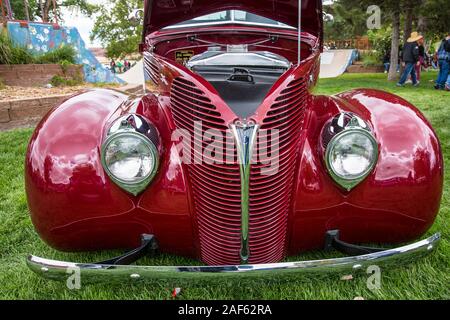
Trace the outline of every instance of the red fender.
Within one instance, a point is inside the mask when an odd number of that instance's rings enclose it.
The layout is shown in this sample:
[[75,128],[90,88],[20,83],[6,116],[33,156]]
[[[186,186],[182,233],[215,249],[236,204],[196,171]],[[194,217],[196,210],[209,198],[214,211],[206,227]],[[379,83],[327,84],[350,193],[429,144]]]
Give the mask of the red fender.
[[[376,242],[391,243],[409,241],[422,235],[433,223],[439,210],[443,187],[443,158],[438,138],[425,117],[412,105],[400,97],[377,90],[362,89],[346,92],[333,97],[317,96],[312,98],[312,106],[303,132],[302,155],[298,175],[297,194],[291,219],[292,230],[289,249],[291,253],[323,247],[324,241],[324,233],[328,230],[339,229],[343,240],[356,243],[367,242]],[[366,121],[372,128],[379,145],[379,160],[372,174],[349,193],[334,183],[326,169],[323,160],[323,151],[320,145],[321,131],[325,123],[340,112],[352,112]]]
[[[141,233],[155,233],[163,251],[187,255],[195,255],[185,176],[178,158],[178,153],[174,153],[166,117],[155,96],[151,95],[139,98],[133,97],[111,90],[94,90],[73,97],[52,110],[37,127],[28,147],[25,166],[25,182],[31,218],[39,234],[49,245],[60,250],[70,251],[121,248],[129,248],[138,246]],[[127,112],[135,112],[144,116],[155,125],[160,133],[163,143],[161,152],[162,156],[159,173],[144,193],[137,197],[131,196],[113,183],[105,173],[101,164],[100,149],[106,129],[110,127],[110,121]]]

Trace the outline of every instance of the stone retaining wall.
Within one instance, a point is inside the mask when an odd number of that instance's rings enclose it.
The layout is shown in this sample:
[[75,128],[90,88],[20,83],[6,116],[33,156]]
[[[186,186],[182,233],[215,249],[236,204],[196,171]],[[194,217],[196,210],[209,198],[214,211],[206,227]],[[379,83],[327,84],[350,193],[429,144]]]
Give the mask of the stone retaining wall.
[[0,101],[0,131],[9,130],[14,128],[32,126],[38,123],[43,116],[52,108],[56,106],[71,95],[63,95],[61,96],[57,96],[41,98],[35,98],[19,100],[4,101]]
[[31,86],[43,86],[49,83],[52,78],[56,75],[77,79],[83,79],[83,67],[80,65],[71,65],[66,67],[65,73],[60,64],[27,64],[23,65],[0,65],[0,79],[5,85],[26,87]]
[[347,70],[348,73],[383,73],[384,71],[384,67],[382,66],[365,66],[361,64],[355,64],[348,67]]
[[[47,97],[22,99],[18,100],[0,101],[0,131],[4,131],[22,127],[31,127],[35,125],[54,107],[55,107],[74,94],[67,94],[63,95],[53,96]],[[140,94],[143,86],[137,85],[128,85],[123,87],[118,88],[118,90],[131,94]]]

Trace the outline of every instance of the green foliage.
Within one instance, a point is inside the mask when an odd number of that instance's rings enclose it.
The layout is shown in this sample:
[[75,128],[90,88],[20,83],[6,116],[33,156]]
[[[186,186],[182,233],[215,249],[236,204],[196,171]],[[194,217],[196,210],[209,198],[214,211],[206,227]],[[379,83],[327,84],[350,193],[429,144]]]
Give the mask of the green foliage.
[[5,33],[1,33],[0,36],[0,64],[41,64],[58,63],[66,65],[76,63],[76,53],[74,48],[70,46],[64,46],[51,51],[42,55],[34,56],[30,51],[23,47],[15,45]]
[[58,63],[73,64],[76,62],[76,53],[74,48],[70,46],[63,46],[61,47],[53,50],[41,55],[35,57],[35,63],[42,64]]
[[12,46],[11,48],[12,56],[10,64],[30,64],[35,63],[35,60],[33,56],[26,48],[18,46]]
[[74,64],[67,60],[60,60],[59,63],[61,67],[64,76],[56,75],[51,79],[50,84],[55,87],[68,86],[74,86],[81,85],[83,82],[83,78],[81,73],[71,74],[72,75],[68,75],[69,67],[73,65]]
[[68,70],[69,66],[71,66],[73,63],[67,60],[63,60],[59,62],[60,65],[64,74],[66,74]]
[[[67,8],[75,10],[89,17],[97,9],[97,5],[92,4],[85,0],[56,0],[56,17],[58,21],[64,21],[61,11],[62,8]],[[28,0],[28,9],[29,16],[31,21],[35,21],[38,19],[48,22],[49,21],[54,21],[53,4],[51,0],[42,0],[43,8],[43,13],[39,5],[40,0]],[[26,16],[24,4],[24,0],[10,0],[12,9],[14,14],[14,18],[18,20],[26,20]]]
[[14,45],[6,33],[0,33],[0,64],[26,64],[33,63],[34,60],[32,54],[26,49],[22,47]]
[[446,32],[450,32],[450,15],[449,0],[425,0],[422,5],[420,9],[420,13],[426,18],[426,27],[425,34],[429,37],[434,37],[437,35],[438,39],[444,36]]
[[82,81],[78,80],[80,79],[66,77],[55,75],[55,77],[54,75],[50,81],[50,84],[55,87],[70,86],[76,86],[82,84]]
[[361,55],[361,59],[363,63],[364,66],[369,67],[374,66],[378,66],[382,65],[382,58],[378,52],[374,51],[372,52],[368,52]]
[[353,37],[364,35],[367,29],[366,24],[367,14],[363,7],[353,5],[352,1],[341,1],[336,2],[325,11],[333,16],[335,20],[324,23],[324,30],[325,40],[345,40],[355,38]]
[[10,64],[11,62],[12,56],[11,47],[11,43],[9,39],[6,34],[2,32],[0,35],[0,64]]
[[98,9],[97,16],[94,27],[90,36],[91,40],[98,39],[106,49],[108,58],[121,58],[127,55],[135,53],[138,51],[138,44],[140,43],[142,35],[142,24],[135,26],[129,22],[128,17],[133,9],[139,8],[143,8],[143,1],[139,0],[108,0],[108,4]]
[[55,87],[59,87],[64,85],[65,81],[66,80],[62,77],[58,75],[54,75],[50,81],[50,84]]
[[386,52],[390,52],[392,37],[392,28],[389,26],[383,28],[379,30],[369,30],[367,33],[370,42],[371,42],[373,50],[375,50],[379,58],[383,58],[382,57]]
[[[13,11],[14,19],[21,20],[26,20],[27,17],[24,5],[24,0],[10,0],[11,7]],[[34,20],[38,17],[40,16],[40,12],[38,2],[37,0],[28,0],[28,11],[30,19],[30,20]]]
[[401,0],[397,1],[387,0],[335,0],[332,6],[326,6],[324,10],[334,16],[334,22],[325,23],[325,38],[334,40],[349,39],[368,32],[365,19],[368,17],[366,10],[370,5],[376,5],[380,7],[382,15],[381,17],[383,28],[391,26],[395,6],[399,6],[402,14],[402,27],[404,27],[406,7],[412,8],[413,14],[413,22],[412,27],[414,31],[420,28],[419,20],[423,19],[423,33],[429,38],[441,37],[450,30],[450,10],[448,10],[448,0]]

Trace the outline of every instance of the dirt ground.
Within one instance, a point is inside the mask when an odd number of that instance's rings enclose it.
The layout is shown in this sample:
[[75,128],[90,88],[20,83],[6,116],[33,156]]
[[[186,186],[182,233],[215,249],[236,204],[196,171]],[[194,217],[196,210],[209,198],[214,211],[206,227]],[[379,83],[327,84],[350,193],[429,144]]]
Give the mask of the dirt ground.
[[[84,84],[79,86],[54,87],[50,88],[40,87],[27,87],[9,86],[5,86],[0,89],[0,101],[19,100],[19,99],[36,98],[49,97],[56,96],[72,94],[84,89],[96,87],[94,85],[88,84]],[[108,87],[113,87],[117,88],[118,86],[112,85]]]

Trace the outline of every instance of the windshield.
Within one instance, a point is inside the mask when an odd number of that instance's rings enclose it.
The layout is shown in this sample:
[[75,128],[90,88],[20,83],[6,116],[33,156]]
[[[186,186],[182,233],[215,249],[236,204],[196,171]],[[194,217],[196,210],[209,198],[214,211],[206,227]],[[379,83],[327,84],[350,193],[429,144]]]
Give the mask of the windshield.
[[175,28],[195,26],[204,25],[225,24],[229,24],[233,23],[238,24],[261,25],[268,26],[295,29],[295,28],[274,20],[250,13],[244,11],[236,10],[228,10],[206,15],[189,20],[167,27],[166,29]]

